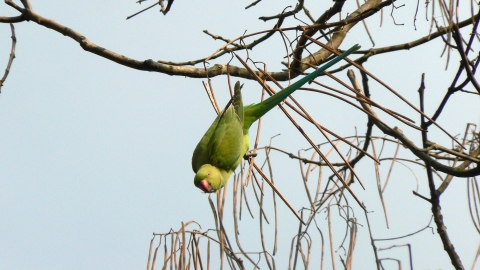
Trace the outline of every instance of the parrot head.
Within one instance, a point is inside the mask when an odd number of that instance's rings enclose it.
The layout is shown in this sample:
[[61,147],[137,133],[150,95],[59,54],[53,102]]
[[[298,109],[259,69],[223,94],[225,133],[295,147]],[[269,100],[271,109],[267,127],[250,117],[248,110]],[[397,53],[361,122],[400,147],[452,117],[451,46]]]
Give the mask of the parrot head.
[[194,183],[196,187],[207,193],[211,193],[216,192],[222,187],[221,185],[222,181],[222,177],[221,173],[218,168],[209,164],[203,164],[197,172],[194,179]]

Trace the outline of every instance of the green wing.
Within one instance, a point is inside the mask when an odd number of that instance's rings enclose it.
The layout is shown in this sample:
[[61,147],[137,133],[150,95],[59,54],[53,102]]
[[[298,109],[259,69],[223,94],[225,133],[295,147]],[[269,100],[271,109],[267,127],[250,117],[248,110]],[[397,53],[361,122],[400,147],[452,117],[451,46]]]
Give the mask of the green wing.
[[210,164],[210,151],[208,147],[209,145],[210,140],[217,127],[220,117],[221,113],[220,115],[218,115],[214,121],[203,136],[197,145],[193,153],[192,158],[192,168],[195,173],[199,170],[202,165],[206,164]]
[[244,132],[248,132],[248,130],[253,123],[282,101],[296,90],[325,71],[327,69],[361,47],[357,44],[352,47],[338,56],[334,58],[313,72],[287,87],[260,103],[256,104],[249,105],[244,107]]
[[243,106],[240,85],[238,81],[235,86],[235,90],[232,105],[220,113],[197,145],[192,157],[192,168],[195,173],[203,164],[209,164],[227,171],[235,170],[234,166],[244,153],[242,152],[243,146]]
[[360,46],[356,45],[351,48],[322,66],[310,74],[306,76],[274,95],[260,103],[243,107],[240,82],[236,82],[232,105],[220,113],[209,128],[195,148],[192,158],[192,169],[196,173],[203,164],[210,164],[218,168],[228,171],[233,171],[239,163],[249,145],[248,130],[253,122],[257,120],[266,113],[307,82],[311,80],[339,61],[360,48]]

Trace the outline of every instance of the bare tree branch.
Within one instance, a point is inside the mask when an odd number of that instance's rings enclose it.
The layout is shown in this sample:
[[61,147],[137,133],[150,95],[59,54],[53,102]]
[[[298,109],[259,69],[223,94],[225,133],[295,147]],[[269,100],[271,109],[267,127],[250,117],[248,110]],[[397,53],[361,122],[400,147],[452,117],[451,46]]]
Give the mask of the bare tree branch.
[[15,49],[17,40],[15,34],[15,29],[13,24],[11,22],[10,24],[12,36],[11,37],[12,41],[12,45],[9,60],[7,66],[5,70],[4,76],[0,80],[0,92],[1,94],[1,89],[5,82],[10,71],[11,66],[15,57]]

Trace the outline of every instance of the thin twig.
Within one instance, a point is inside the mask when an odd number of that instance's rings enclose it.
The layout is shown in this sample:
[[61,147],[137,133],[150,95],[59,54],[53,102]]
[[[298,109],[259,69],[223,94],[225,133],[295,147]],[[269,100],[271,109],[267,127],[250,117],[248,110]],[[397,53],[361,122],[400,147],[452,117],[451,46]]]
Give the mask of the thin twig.
[[15,57],[15,51],[17,40],[15,34],[15,29],[13,24],[11,22],[10,24],[11,31],[12,35],[11,37],[12,41],[12,45],[9,60],[6,67],[4,75],[0,81],[0,92],[1,94],[1,89],[8,75],[12,64]]

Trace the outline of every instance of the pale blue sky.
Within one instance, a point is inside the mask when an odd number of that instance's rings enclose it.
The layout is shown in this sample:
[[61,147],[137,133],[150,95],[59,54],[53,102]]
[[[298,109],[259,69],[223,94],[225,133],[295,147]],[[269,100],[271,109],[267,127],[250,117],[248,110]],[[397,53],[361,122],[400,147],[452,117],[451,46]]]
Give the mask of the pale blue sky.
[[[18,42],[11,72],[0,96],[0,269],[143,269],[146,264],[148,248],[152,233],[178,229],[182,221],[196,220],[205,228],[215,228],[206,195],[194,187],[190,161],[194,147],[215,116],[200,80],[130,69],[86,52],[73,40],[33,22],[15,24]],[[283,1],[272,9],[273,2],[267,1],[248,11],[243,8],[251,1],[175,1],[169,15],[163,16],[156,8],[128,21],[124,18],[140,9],[133,1],[52,1],[46,2],[31,0],[35,12],[78,31],[100,46],[138,60],[146,59],[180,61],[197,59],[209,55],[223,44],[202,33],[204,29],[231,39],[247,31],[252,32],[270,28],[272,24],[256,20],[260,15],[272,15],[296,1]],[[445,71],[445,58],[439,58],[443,48],[441,38],[424,47],[371,58],[364,66],[417,105],[420,74],[426,72],[427,111],[431,114],[444,94],[460,58],[452,56],[449,70]],[[390,213],[391,229],[387,231],[377,193],[372,162],[364,159],[359,169],[368,190],[362,191],[356,184],[353,188],[372,212],[370,217],[378,238],[394,237],[420,229],[428,223],[430,206],[410,193],[416,188],[415,180],[407,170],[399,172],[389,185],[386,197]],[[455,245],[466,267],[470,266],[480,239],[466,214],[465,179],[456,179],[443,198],[445,221]],[[342,135],[365,134],[365,116],[337,100],[299,91],[296,95],[323,124]],[[428,34],[428,23],[419,18],[416,32],[412,24],[414,7],[408,6],[395,12],[397,21],[405,22],[405,26],[395,26],[387,14],[383,28],[378,27],[378,16],[369,21],[377,47],[410,41]],[[281,133],[274,141],[275,146],[294,153],[308,145],[278,109],[274,109],[265,119],[260,145],[268,144],[271,136]],[[426,231],[406,241],[413,244],[415,266],[419,269],[451,269],[436,232]],[[455,135],[464,132],[466,122],[479,123],[479,97],[466,98],[456,93],[439,122]],[[307,204],[295,187],[303,189],[298,170],[298,162],[274,153],[277,184],[297,209]],[[296,233],[297,221],[283,204],[280,209],[284,237],[276,266],[285,270],[291,237]],[[282,68],[277,52],[284,46],[278,35],[273,41],[250,52],[253,59],[266,62],[270,71]],[[374,266],[365,222],[361,222],[354,262],[357,270]],[[418,116],[376,84],[371,83],[373,97],[387,107],[403,112],[418,122]],[[5,67],[11,45],[9,25],[0,26],[0,71]],[[346,39],[343,48],[359,43],[365,48],[372,46],[359,24]],[[212,80],[221,108],[228,100],[227,79],[223,76]],[[260,86],[242,79],[245,104],[258,102]],[[243,242],[255,242],[257,238],[251,232],[259,222],[244,216]],[[419,144],[418,134],[388,117],[389,125],[399,126]],[[431,130],[431,139],[449,145],[448,138],[437,130]],[[17,16],[17,11],[1,3],[0,16]],[[420,193],[427,195],[424,174],[418,169],[421,184]],[[344,11],[352,11],[354,2],[349,1]],[[225,57],[214,63],[226,63],[231,58]],[[321,135],[313,132],[317,141],[323,142]],[[310,3],[313,16],[319,15]],[[357,207],[356,216],[363,218]]]

